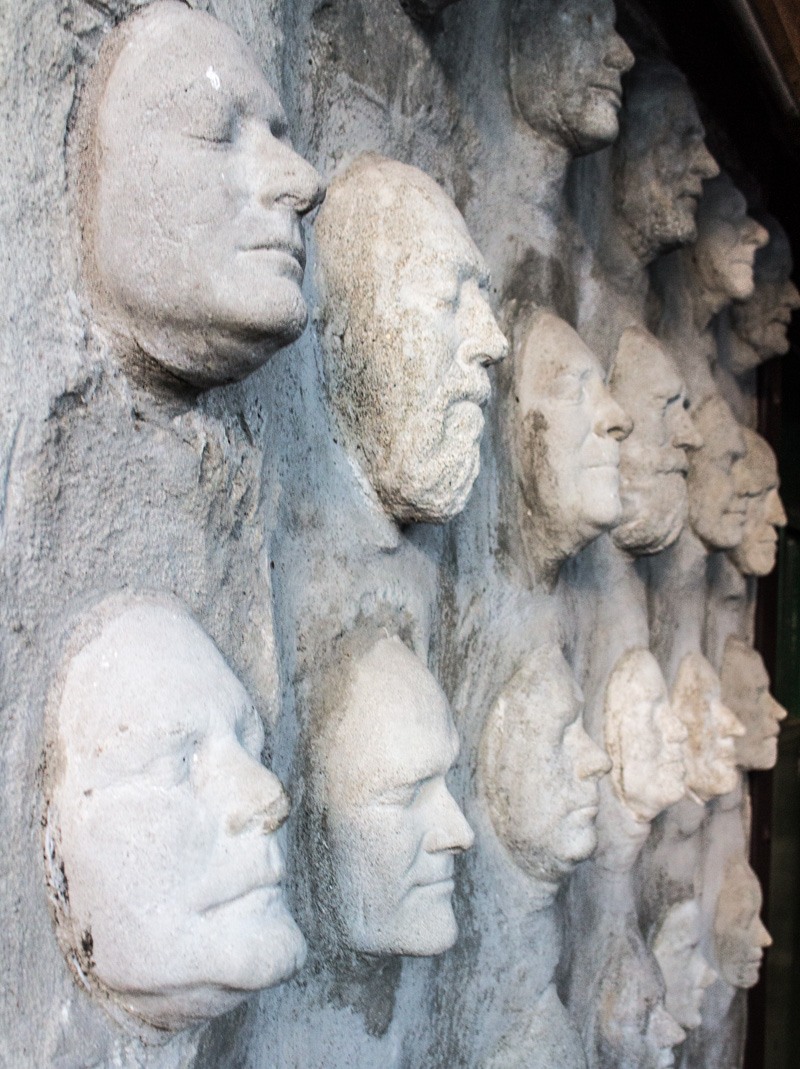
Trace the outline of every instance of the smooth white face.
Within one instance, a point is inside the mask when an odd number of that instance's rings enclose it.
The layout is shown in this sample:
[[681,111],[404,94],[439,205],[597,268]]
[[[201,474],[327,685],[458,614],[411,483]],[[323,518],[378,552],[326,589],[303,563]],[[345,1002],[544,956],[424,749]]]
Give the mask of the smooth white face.
[[315,740],[315,805],[325,816],[325,836],[334,886],[332,893],[337,926],[349,949],[376,955],[434,955],[453,945],[458,931],[452,907],[455,856],[472,846],[474,836],[444,779],[458,756],[458,739],[445,696],[426,666],[396,637],[379,639],[351,668],[352,676],[340,717]]
[[735,374],[741,374],[774,356],[783,355],[789,351],[788,327],[793,313],[800,305],[800,292],[791,280],[793,268],[792,251],[786,233],[774,218],[769,223],[770,241],[756,254],[755,271],[755,292],[750,299],[732,307],[732,323],[739,338],[746,343],[744,347],[734,347],[732,354],[732,369]]
[[68,663],[57,714],[57,771],[51,801],[69,893],[69,911],[78,963],[133,1012],[158,1027],[175,1028],[227,1011],[249,992],[272,985],[291,975],[304,961],[305,943],[285,905],[280,885],[284,863],[276,832],[288,815],[288,800],[278,780],[260,761],[264,731],[250,699],[208,636],[183,610],[141,600],[113,618]]
[[699,907],[696,901],[688,900],[672,906],[667,913],[653,943],[653,951],[662,973],[666,986],[665,1007],[679,1025],[686,1030],[697,1028],[701,1023],[701,1007],[706,989],[717,979],[717,975],[706,962],[700,949],[701,935],[701,920]]
[[160,0],[116,32],[130,35],[109,73],[98,108],[87,211],[87,230],[98,300],[147,355],[179,378],[203,387],[242,378],[301,333],[308,317],[301,289],[306,259],[300,217],[321,200],[320,175],[291,148],[284,111],[243,40],[216,19],[171,0]]
[[745,444],[742,432],[729,407],[721,398],[715,396],[701,405],[694,413],[693,417],[704,444],[691,454],[688,478],[689,506],[689,519],[694,532],[711,550],[730,549],[740,544],[743,534],[747,507],[745,498],[738,490],[735,465],[745,454]]
[[721,301],[745,300],[754,294],[754,267],[756,252],[768,242],[769,235],[765,228],[747,215],[747,205],[744,196],[735,188],[727,175],[722,174],[707,185],[697,215],[698,236],[691,253],[699,284],[710,294],[716,294]]
[[734,474],[738,492],[745,504],[745,519],[741,541],[730,553],[730,558],[743,575],[767,576],[774,568],[777,554],[778,529],[786,524],[787,518],[778,489],[779,481],[776,457],[768,443],[753,431],[744,428],[746,455],[736,463]]
[[738,859],[728,865],[718,899],[714,922],[714,944],[719,970],[724,980],[735,987],[744,989],[754,986],[758,980],[764,949],[773,943],[759,916],[762,905],[762,893],[757,877],[744,859]]
[[770,694],[770,680],[760,653],[732,635],[726,643],[721,672],[723,698],[745,728],[745,734],[736,739],[736,755],[739,766],[745,769],[771,769],[777,761],[777,746],[780,723],[788,713]]

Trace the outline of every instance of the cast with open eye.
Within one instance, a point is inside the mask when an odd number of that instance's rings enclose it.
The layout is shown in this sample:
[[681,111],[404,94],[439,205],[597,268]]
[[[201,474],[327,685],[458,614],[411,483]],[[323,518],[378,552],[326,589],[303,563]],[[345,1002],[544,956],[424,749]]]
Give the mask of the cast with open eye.
[[773,570],[776,560],[778,537],[778,529],[786,525],[787,517],[780,497],[777,459],[769,443],[762,437],[748,428],[741,428],[745,446],[745,455],[735,463],[734,474],[738,494],[745,504],[745,519],[741,541],[728,554],[742,575],[766,576]]
[[108,1006],[159,1029],[177,1030],[229,1011],[251,993],[286,979],[304,963],[305,943],[284,902],[281,886],[284,864],[277,833],[289,813],[289,802],[276,776],[260,763],[265,733],[250,698],[209,637],[179,602],[169,598],[122,596],[107,598],[81,620],[51,692],[47,768],[46,871],[59,942],[76,977]]
[[744,496],[739,492],[734,466],[745,456],[745,443],[742,431],[729,406],[721,397],[714,395],[702,402],[691,415],[704,444],[690,454],[688,475],[689,517],[693,531],[709,550],[733,549],[741,542],[746,518],[746,505]]
[[744,857],[734,856],[725,866],[724,877],[717,901],[713,928],[714,950],[719,971],[723,979],[734,987],[744,989],[754,986],[758,980],[764,949],[771,945],[772,940],[760,918],[763,898],[758,878]]
[[462,510],[479,471],[484,406],[491,392],[487,367],[504,357],[508,348],[488,304],[488,270],[455,205],[432,179],[416,168],[369,153],[354,162],[332,182],[315,227],[322,375],[335,420],[350,458],[363,473],[385,512],[397,522],[445,522]]
[[788,712],[770,695],[770,680],[760,653],[735,635],[730,635],[726,642],[720,674],[723,700],[744,726],[745,734],[736,739],[737,762],[741,768],[765,770],[774,767],[777,759],[780,722],[786,718]]
[[94,310],[138,372],[151,370],[201,388],[243,379],[302,332],[308,316],[301,289],[306,259],[300,219],[322,200],[321,176],[290,147],[283,107],[245,43],[222,22],[174,0],[157,0],[113,29],[105,41],[80,108],[79,185],[85,268]]

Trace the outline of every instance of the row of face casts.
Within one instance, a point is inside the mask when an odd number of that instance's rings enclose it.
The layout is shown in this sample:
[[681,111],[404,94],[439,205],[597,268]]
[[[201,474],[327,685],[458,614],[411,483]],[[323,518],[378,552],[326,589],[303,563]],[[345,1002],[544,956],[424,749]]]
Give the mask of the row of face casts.
[[[76,624],[48,706],[46,868],[59,942],[76,976],[114,1011],[163,1029],[178,1029],[225,1011],[253,991],[279,982],[303,965],[306,944],[283,899],[280,829],[290,811],[287,795],[262,760],[265,736],[254,705],[210,638],[179,603],[162,596],[112,596],[101,601]],[[323,202],[322,180],[288,143],[285,115],[253,56],[229,28],[175,0],[158,0],[110,32],[85,90],[76,132],[85,271],[95,319],[124,365],[156,391],[199,389],[243,379],[305,328],[303,216]],[[452,201],[420,170],[376,156],[364,156],[332,182],[316,222],[317,332],[321,374],[335,425],[375,504],[396,523],[448,521],[462,509],[477,476],[489,366],[506,356],[507,344],[490,310],[485,263]],[[704,406],[688,418],[684,383],[668,353],[640,327],[625,332],[609,376],[572,328],[550,313],[533,312],[517,335],[509,428],[514,473],[528,518],[532,578],[552,585],[563,561],[608,529],[622,552],[656,553],[676,540],[687,520],[708,545],[729,550],[746,575],[768,571],[780,512],[774,458],[762,440]],[[324,876],[325,909],[340,945],[361,955],[437,955],[455,942],[454,857],[472,845],[473,834],[444,780],[458,755],[458,739],[446,699],[413,640],[367,621],[354,626],[312,712],[304,808]],[[762,767],[772,753],[766,741],[731,742],[744,733],[700,662],[688,665],[670,704],[658,665],[644,649],[625,657],[608,688],[605,753],[583,731],[580,694],[559,648],[544,647],[519,670],[489,714],[480,747],[480,778],[496,833],[525,874],[554,886],[595,848],[599,780],[605,774],[634,820],[645,824],[689,790],[701,800],[732,788],[718,766]],[[701,142],[690,138],[692,155],[677,177],[649,159],[661,201],[659,225],[694,234],[685,217],[687,190],[708,174]],[[618,127],[611,87],[588,107],[597,129],[575,151],[612,140]],[[738,713],[752,734],[773,737],[776,718],[765,684]],[[597,58],[618,77],[631,65],[627,49]],[[726,671],[736,679],[753,650],[730,647]],[[638,141],[629,151],[627,178],[646,156]],[[571,116],[551,114],[547,121],[562,130]]]

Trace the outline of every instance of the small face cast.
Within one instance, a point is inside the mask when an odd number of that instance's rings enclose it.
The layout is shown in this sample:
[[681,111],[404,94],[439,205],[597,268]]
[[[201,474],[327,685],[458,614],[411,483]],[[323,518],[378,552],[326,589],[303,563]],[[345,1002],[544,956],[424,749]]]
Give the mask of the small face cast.
[[722,304],[751,297],[754,289],[753,269],[757,250],[767,244],[769,236],[765,228],[748,215],[745,198],[736,188],[728,175],[722,174],[706,184],[697,215],[697,239],[691,253],[699,284],[708,294],[717,295]]
[[685,725],[688,735],[684,757],[686,766],[686,787],[701,803],[734,790],[738,783],[736,751],[736,739],[744,735],[745,729],[733,713],[722,701],[721,684],[709,662],[700,654],[690,653],[681,661],[672,695],[673,708]]
[[701,935],[701,920],[699,907],[696,901],[688,900],[672,906],[666,915],[653,943],[653,951],[662,973],[666,987],[665,1006],[668,1012],[683,1029],[696,1029],[701,1023],[701,1007],[705,991],[717,979],[717,975],[706,962],[700,949]]
[[249,697],[203,630],[180,608],[141,601],[114,618],[69,662],[58,708],[57,747],[59,770],[51,799],[68,887],[74,961],[130,1011],[157,1027],[173,1029],[228,1011],[252,991],[279,983],[304,962],[305,942],[286,908],[282,894],[283,857],[276,834],[288,813],[288,800],[277,778],[259,762],[265,735]]
[[510,81],[515,104],[521,116],[533,130],[576,155],[593,152],[611,143],[618,134],[618,116],[622,101],[621,76],[633,66],[633,54],[614,28],[615,12],[612,0],[569,0],[565,3],[516,0],[512,7],[510,30]]
[[747,507],[745,498],[738,492],[735,465],[745,454],[745,444],[742,432],[726,402],[715,396],[705,401],[693,415],[695,425],[705,444],[691,454],[688,478],[689,516],[691,527],[699,539],[711,550],[731,549],[740,543],[743,535]]
[[746,346],[734,349],[732,369],[736,375],[746,372],[772,357],[786,354],[789,349],[788,328],[793,312],[800,307],[800,292],[791,280],[793,266],[791,248],[786,233],[777,221],[771,217],[766,220],[770,237],[769,242],[755,256],[755,291],[752,297],[744,303],[732,306],[732,318],[735,331]]
[[631,420],[609,394],[599,361],[568,324],[549,313],[539,313],[525,334],[515,359],[515,384],[514,461],[522,493],[545,555],[560,561],[577,552],[620,519],[619,472],[620,443],[631,431]]
[[762,900],[761,889],[756,875],[744,859],[737,859],[728,865],[718,899],[714,922],[714,945],[720,974],[725,981],[734,987],[744,989],[754,986],[758,981],[764,949],[772,944],[772,939],[760,919]]
[[442,953],[456,941],[457,927],[451,903],[454,886],[454,857],[471,846],[474,836],[444,779],[458,757],[459,743],[446,698],[425,665],[397,638],[381,638],[354,664],[345,707],[315,742],[315,805],[325,816],[324,825],[333,881],[333,907],[341,938],[349,949],[372,955],[430,955]]
[[607,755],[590,739],[582,724],[583,698],[558,647],[547,646],[537,650],[528,663],[517,672],[491,710],[481,742],[480,759],[482,787],[495,830],[519,867],[533,878],[557,884],[596,849],[597,841],[595,825],[599,802],[598,779],[611,768]]
[[787,717],[787,711],[770,695],[770,680],[761,656],[757,651],[735,636],[730,636],[726,643],[721,672],[723,699],[745,728],[745,734],[736,740],[737,763],[744,769],[768,770],[777,762],[777,741],[781,721]]
[[326,384],[341,430],[352,454],[359,459],[386,511],[398,521],[445,522],[462,510],[480,468],[480,443],[484,422],[482,409],[491,392],[487,367],[506,356],[507,344],[496,323],[487,298],[488,276],[485,264],[454,204],[431,179],[415,168],[374,156],[365,156],[334,183],[317,225],[319,278],[323,296],[323,356]]
[[741,542],[730,553],[730,558],[743,575],[767,576],[774,569],[777,553],[778,529],[786,525],[787,517],[778,491],[779,479],[775,454],[764,438],[747,428],[743,428],[746,451],[745,456],[737,462],[734,471],[738,494],[745,502],[745,520]]
[[702,445],[702,440],[689,415],[685,386],[671,357],[649,332],[632,326],[623,334],[611,373],[609,386],[613,397],[633,420],[633,431],[620,446],[620,494],[622,505],[622,520],[612,531],[612,538],[618,547],[636,555],[660,552],[677,539],[688,518],[688,494],[687,490],[688,454]]
[[94,155],[85,159],[86,236],[96,304],[144,355],[178,378],[202,387],[241,379],[301,333],[308,317],[301,290],[305,258],[300,218],[320,201],[323,189],[317,172],[290,148],[284,111],[250,51],[230,29],[211,17],[170,0],[160,0],[114,32],[124,36],[124,44],[105,75],[91,143]]
[[638,821],[649,822],[684,796],[684,748],[688,737],[685,725],[673,711],[668,697],[666,683],[656,660],[647,650],[630,650],[618,663],[610,676],[606,694],[605,717],[606,747],[612,759],[612,782],[617,795]]

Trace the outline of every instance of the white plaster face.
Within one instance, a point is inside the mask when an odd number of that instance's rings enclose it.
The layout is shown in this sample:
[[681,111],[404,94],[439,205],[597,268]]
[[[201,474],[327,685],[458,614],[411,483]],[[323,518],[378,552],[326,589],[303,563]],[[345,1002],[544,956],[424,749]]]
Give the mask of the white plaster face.
[[132,342],[134,349],[178,378],[202,387],[233,381],[248,374],[301,334],[308,316],[301,291],[305,254],[300,218],[322,199],[321,178],[290,146],[283,109],[245,43],[218,20],[171,0],[160,0],[113,32],[94,76],[101,80],[95,123],[84,159],[85,238],[97,305]]
[[735,465],[745,454],[745,444],[742,431],[726,402],[714,395],[702,403],[693,414],[694,423],[705,444],[691,454],[688,477],[689,511],[690,522],[695,534],[712,550],[730,549],[740,544],[743,534],[747,508],[745,498],[739,493],[735,473]]
[[109,619],[66,665],[56,711],[51,814],[68,888],[68,916],[60,931],[80,972],[112,994],[125,1008],[155,1026],[173,1029],[228,1011],[252,991],[279,983],[304,963],[305,942],[286,908],[280,887],[284,862],[276,834],[288,813],[288,800],[277,778],[259,762],[264,740],[260,719],[246,693],[202,628],[181,608],[141,600]]
[[732,320],[737,336],[746,343],[744,347],[735,347],[732,353],[732,369],[737,375],[748,371],[774,356],[783,355],[789,351],[788,327],[793,313],[800,305],[800,292],[791,280],[793,266],[791,248],[785,231],[773,217],[766,220],[770,238],[768,244],[757,252],[755,260],[755,290],[751,299],[732,307]]
[[506,355],[507,345],[492,314],[487,297],[488,277],[486,266],[454,204],[427,174],[398,162],[370,155],[362,157],[332,184],[316,227],[320,291],[324,379],[339,426],[349,451],[363,469],[386,511],[398,521],[445,522],[462,510],[480,468],[479,450],[484,421],[482,409],[491,392],[486,368]]
[[342,696],[344,706],[314,741],[315,777],[315,806],[324,816],[324,830],[333,880],[333,904],[340,933],[350,949],[373,955],[434,955],[453,945],[458,933],[451,902],[454,885],[454,856],[471,847],[474,836],[444,779],[458,756],[458,740],[446,698],[426,666],[397,638],[381,638],[352,665],[349,683]]
[[633,430],[620,446],[620,494],[622,506],[622,521],[613,529],[612,538],[618,547],[636,555],[659,552],[677,540],[688,518],[688,494],[687,490],[688,452],[702,446],[702,440],[688,413],[685,386],[673,360],[650,333],[638,327],[630,327],[622,336],[611,373],[609,387],[614,398],[633,420]]
[[538,313],[525,333],[515,357],[514,465],[542,560],[561,563],[620,520],[619,473],[620,442],[631,432],[631,421],[609,393],[599,361],[570,326],[550,313]]
[[718,899],[714,921],[714,946],[720,973],[726,982],[737,988],[745,989],[754,986],[758,980],[764,949],[772,944],[772,940],[759,917],[762,905],[762,892],[756,875],[744,859],[736,858],[726,866],[725,876]]
[[779,479],[775,454],[765,439],[748,428],[742,428],[746,451],[744,457],[736,463],[734,474],[738,493],[745,503],[746,512],[741,542],[730,553],[730,558],[743,575],[767,576],[774,569],[777,553],[778,529],[786,525],[787,518],[779,493]]
[[611,778],[615,793],[638,821],[649,822],[684,796],[684,748],[688,735],[685,725],[673,711],[668,697],[666,683],[656,660],[648,650],[631,650],[621,658],[612,672],[607,686],[604,717],[606,747],[612,762]]
[[722,702],[721,683],[709,662],[700,653],[689,653],[684,658],[679,667],[672,695],[672,705],[677,715],[682,719],[688,734],[685,755],[687,789],[703,803],[734,790],[738,782],[735,740],[743,736],[746,731],[738,719]]
[[698,282],[710,294],[716,294],[723,304],[733,300],[745,300],[754,294],[754,263],[757,250],[767,244],[769,236],[765,228],[748,215],[746,200],[736,188],[727,174],[721,174],[705,184],[697,215],[697,239],[691,251]]
[[480,747],[482,788],[496,833],[521,869],[531,876],[549,883],[558,883],[581,861],[592,854],[597,844],[595,825],[599,802],[598,780],[611,767],[607,755],[593,742],[583,727],[583,698],[559,649],[553,645],[539,648],[506,686],[488,716]]
[[701,935],[701,919],[698,903],[692,899],[675,904],[669,909],[653,943],[653,951],[662,973],[666,986],[665,1007],[678,1024],[685,1030],[698,1028],[701,1023],[701,1008],[705,991],[717,979],[717,975],[706,962],[700,949]]
[[515,0],[512,6],[509,36],[510,46],[510,80],[514,102],[522,118],[540,135],[565,147],[573,156],[593,152],[612,142],[618,134],[618,115],[622,101],[621,76],[634,65],[633,54],[614,28],[616,14],[612,0],[570,0],[566,2]]
[[744,726],[745,734],[736,740],[737,761],[741,768],[766,770],[774,767],[777,760],[778,735],[781,721],[787,717],[787,711],[770,695],[770,680],[761,656],[756,650],[735,636],[730,636],[726,643],[721,672],[723,699]]

